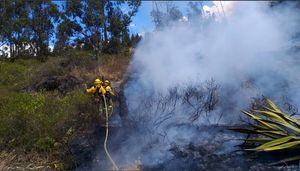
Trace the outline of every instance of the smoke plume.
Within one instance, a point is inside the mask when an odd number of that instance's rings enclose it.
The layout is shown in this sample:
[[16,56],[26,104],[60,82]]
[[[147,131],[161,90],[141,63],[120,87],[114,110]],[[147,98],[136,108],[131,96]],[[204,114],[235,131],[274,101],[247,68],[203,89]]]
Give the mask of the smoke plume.
[[[262,94],[272,97],[278,97],[287,93],[287,91],[293,89],[293,94],[289,97],[297,100],[298,92],[296,83],[299,81],[297,62],[297,58],[295,54],[288,53],[293,46],[293,36],[295,35],[297,19],[297,14],[289,7],[271,10],[266,2],[241,2],[235,3],[235,7],[229,16],[221,22],[203,22],[199,24],[184,22],[175,23],[174,25],[161,31],[157,31],[145,37],[137,49],[131,66],[135,72],[135,80],[128,86],[127,93],[129,106],[138,99],[138,92],[165,93],[171,88],[177,86],[184,86],[198,82],[203,82],[212,78],[218,82],[223,90],[230,89],[235,91],[230,93],[231,98],[235,102],[238,109],[245,107],[245,104],[249,103],[250,98]],[[248,82],[248,88],[242,85]]]
[[[173,25],[162,30],[147,34],[136,49],[130,69],[132,79],[127,83],[125,91],[131,119],[136,123],[136,132],[131,134],[118,153],[129,155],[118,160],[124,162],[129,161],[133,158],[141,157],[143,163],[149,165],[165,161],[173,155],[168,151],[173,144],[185,144],[191,142],[201,142],[209,136],[209,132],[199,134],[198,126],[218,123],[228,125],[239,124],[240,110],[248,107],[252,97],[268,96],[276,102],[287,101],[291,103],[300,105],[299,70],[298,52],[294,51],[296,30],[299,18],[293,6],[287,5],[270,8],[267,2],[236,2],[230,9],[230,13],[226,13],[226,17],[216,21],[211,18],[202,17],[197,20],[173,23]],[[205,101],[198,117],[194,121],[189,114],[195,111],[191,106],[195,107],[202,102],[199,98]],[[190,103],[197,102],[194,106],[184,102],[188,91],[195,93],[199,92],[199,96],[192,95]],[[209,97],[218,98],[212,108],[208,108],[206,102]],[[217,92],[211,91],[208,87],[214,85],[218,88]],[[210,91],[216,94],[207,93]],[[191,91],[194,86],[195,90]]]

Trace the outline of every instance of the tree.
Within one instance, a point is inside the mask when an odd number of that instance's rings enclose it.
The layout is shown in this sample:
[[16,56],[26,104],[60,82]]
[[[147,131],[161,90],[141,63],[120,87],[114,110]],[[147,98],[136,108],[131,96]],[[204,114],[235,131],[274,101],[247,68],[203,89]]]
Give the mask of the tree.
[[58,24],[56,36],[57,40],[55,44],[55,49],[54,47],[55,52],[59,52],[63,50],[72,43],[75,43],[70,40],[74,36],[78,37],[78,36],[82,30],[82,28],[80,24],[79,24],[81,16],[83,15],[82,6],[83,6],[80,0],[68,0],[70,1],[66,1],[65,9],[60,14],[60,23]]
[[58,26],[57,31],[56,38],[57,36],[57,41],[55,45],[55,51],[58,52],[62,50],[64,50],[64,48],[70,45],[70,38],[74,36],[74,35],[82,30],[81,26],[77,23],[67,18],[65,18]]
[[46,55],[49,51],[48,47],[50,38],[54,32],[54,23],[58,18],[58,10],[56,5],[49,0],[15,0],[9,1],[5,0],[0,2],[0,10],[3,12],[0,21],[1,25],[0,28],[1,42],[9,45],[10,49],[10,53],[11,57],[27,56],[40,55]]
[[83,4],[83,11],[84,11],[82,19],[82,23],[84,24],[83,31],[81,32],[84,36],[85,40],[85,43],[91,45],[93,50],[97,51],[98,53],[101,49],[101,40],[102,38],[101,33],[103,25],[103,24],[101,21],[100,12],[102,3],[101,1],[85,0]]
[[[101,17],[103,25],[104,38],[104,42],[107,43],[108,39],[108,36],[107,31],[108,31],[107,27],[114,27],[112,26],[107,26],[113,23],[109,22],[112,20],[116,21],[114,17],[118,16],[121,21],[122,19],[124,27],[128,27],[131,21],[131,18],[137,13],[138,9],[138,8],[141,4],[141,1],[139,0],[131,0],[127,1],[121,0],[116,1],[102,0],[101,13]],[[119,7],[123,5],[127,5],[128,7],[128,12],[123,12]]]
[[[0,47],[4,46],[5,45],[9,45],[11,32],[13,27],[12,26],[12,22],[8,22],[10,21],[7,19],[11,19],[13,14],[13,5],[12,1],[4,0],[2,1],[0,1]],[[6,56],[7,54],[3,53],[5,52],[3,51],[1,52],[1,56]]]
[[188,20],[191,21],[192,21],[196,19],[201,19],[203,15],[203,6],[202,2],[189,2],[188,5],[189,9],[188,7]]
[[30,37],[30,29],[28,26],[29,22],[29,14],[28,16],[29,7],[27,2],[23,0],[18,0],[20,1],[1,1],[0,4],[1,14],[0,25],[1,43],[9,46],[11,56],[20,56],[26,47],[28,41]]
[[35,48],[37,56],[42,55],[47,55],[49,52],[49,48],[48,50],[50,37],[53,36],[54,32],[54,24],[59,18],[59,12],[57,6],[50,0],[36,0],[32,1],[28,1],[28,2],[30,6],[30,13],[29,17],[30,21],[30,27],[33,32],[32,38],[31,41],[33,44],[31,46]]
[[175,6],[173,2],[168,1],[167,3],[166,1],[167,15],[167,22],[171,22],[178,21],[183,17],[183,15],[180,10],[179,10],[177,6]]
[[[174,22],[178,21],[184,16],[178,8],[173,2],[169,1],[166,2],[153,2],[153,5],[154,7],[151,12],[151,15],[153,19],[153,23],[154,22],[157,30],[161,29],[167,26],[168,26]],[[164,9],[165,7],[165,11]]]
[[[89,50],[93,50],[98,54],[102,52],[118,53],[122,47],[130,46],[129,25],[133,16],[135,15],[141,3],[141,0],[132,0],[128,1],[120,0],[115,1],[107,0],[71,0],[65,1],[65,7],[60,12],[57,5],[50,0],[4,0],[0,2],[0,46],[7,44],[10,48],[11,57],[24,56],[33,56],[48,55],[50,41],[56,33],[55,51],[60,52],[66,48],[71,46],[82,47]],[[121,10],[124,6],[127,10]]]
[[135,48],[139,42],[142,38],[140,35],[136,34],[137,35],[131,35],[131,39],[130,37],[131,41],[130,39],[131,45],[131,47]]
[[[138,0],[125,1],[121,0],[115,1],[104,0],[98,1],[86,0],[84,3],[84,12],[83,16],[84,32],[83,30],[84,37],[84,41],[92,46],[93,50],[99,53],[100,51],[110,53],[117,53],[120,51],[121,45],[129,31],[128,27],[131,22],[131,19],[136,13],[142,1]],[[127,12],[121,10],[120,6],[127,6]]]

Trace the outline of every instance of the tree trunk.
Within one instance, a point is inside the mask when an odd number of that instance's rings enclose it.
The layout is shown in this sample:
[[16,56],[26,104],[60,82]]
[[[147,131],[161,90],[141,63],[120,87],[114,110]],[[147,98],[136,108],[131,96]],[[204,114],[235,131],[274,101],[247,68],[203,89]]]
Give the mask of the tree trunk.
[[9,46],[10,51],[9,49],[10,57],[13,57],[13,50],[11,42],[9,45]]
[[107,43],[108,39],[107,32],[107,27],[106,23],[105,8],[106,0],[102,0],[101,9],[101,22],[103,25],[104,39],[104,43]]
[[104,18],[104,27],[103,25],[104,29],[104,42],[107,43],[108,39],[107,32],[107,28],[106,23]]

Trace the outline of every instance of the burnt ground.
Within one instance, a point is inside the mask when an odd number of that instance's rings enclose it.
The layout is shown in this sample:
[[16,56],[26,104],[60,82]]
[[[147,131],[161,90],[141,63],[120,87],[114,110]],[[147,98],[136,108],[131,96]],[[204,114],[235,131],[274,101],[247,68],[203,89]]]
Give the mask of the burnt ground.
[[[236,140],[243,137],[239,134],[228,130],[228,127],[216,125],[204,126],[199,126],[184,124],[171,126],[171,129],[191,128],[197,132],[198,137],[186,143],[173,143],[168,147],[167,152],[171,154],[171,157],[161,160],[149,163],[147,157],[147,153],[151,153],[151,148],[144,147],[146,153],[139,157],[140,170],[168,170],[172,171],[177,170],[267,170],[299,170],[298,165],[280,166],[273,166],[269,165],[272,161],[276,161],[276,157],[270,155],[266,155],[251,153],[247,153],[241,150],[237,146],[242,143]],[[100,120],[91,125],[89,131],[85,131],[81,134],[77,134],[69,143],[67,153],[72,156],[71,161],[65,161],[70,164],[69,170],[111,170],[111,164],[106,155],[103,148],[103,144],[105,135],[105,129],[104,120]],[[118,158],[119,161],[123,157],[128,157],[126,153],[134,149],[138,143],[129,146],[127,140],[132,136],[137,136],[137,130],[133,123],[128,119],[128,110],[126,104],[126,99],[121,87],[116,100],[115,110],[110,122],[109,149],[113,158]],[[72,91],[65,87],[74,87],[79,86],[79,81],[72,77],[67,76],[65,77],[53,77],[42,80],[29,88],[36,91],[44,89],[50,91],[55,89],[58,90]],[[119,149],[124,146],[128,147],[125,151]],[[119,167],[128,169],[129,164]],[[131,164],[136,165],[136,163]]]
[[[262,154],[246,153],[235,146],[241,143],[235,140],[241,138],[240,135],[227,129],[228,127],[214,125],[212,126],[205,126],[197,128],[199,131],[199,137],[204,136],[206,140],[198,141],[201,139],[197,139],[193,142],[184,144],[180,143],[180,144],[173,143],[171,147],[167,150],[172,154],[172,157],[147,166],[148,160],[142,155],[140,159],[140,166],[141,170],[151,171],[158,170],[174,171],[179,170],[188,170],[186,171],[195,170],[233,170],[237,171],[248,170],[258,171],[267,170],[273,171],[276,170],[297,170],[299,169],[298,165],[280,166],[271,166],[270,163],[276,159],[276,156]],[[120,122],[118,116],[115,116],[114,123],[110,129],[110,133],[109,148],[113,158],[122,158],[127,156],[119,148],[126,144],[126,140],[135,132],[132,128],[119,126]],[[104,152],[103,147],[103,142],[101,142],[95,151],[97,151],[93,159],[76,168],[76,170],[111,170],[111,165]],[[118,166],[125,169],[129,165]],[[127,152],[131,152],[130,146],[128,146]],[[180,125],[184,127],[188,125]],[[144,154],[148,154],[146,150]],[[114,136],[118,134],[118,137]]]

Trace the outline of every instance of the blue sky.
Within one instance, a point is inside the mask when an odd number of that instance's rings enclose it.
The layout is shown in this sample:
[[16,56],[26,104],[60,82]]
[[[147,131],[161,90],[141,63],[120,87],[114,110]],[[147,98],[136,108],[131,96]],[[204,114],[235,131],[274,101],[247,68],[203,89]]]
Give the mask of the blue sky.
[[152,2],[150,1],[143,1],[136,15],[136,16],[133,17],[132,22],[129,28],[131,33],[139,33],[147,31],[151,31],[154,29],[154,25],[151,18],[150,13],[152,9]]
[[[132,33],[138,33],[147,31],[151,31],[154,29],[154,25],[150,14],[152,9],[153,1],[142,1],[141,5],[138,10],[137,14],[132,18],[132,22],[133,21],[130,27],[131,34]],[[187,3],[190,1],[175,1],[174,3],[184,14],[186,11]],[[59,8],[62,8],[62,5],[65,4],[65,1],[57,1],[53,0],[53,2],[59,6]],[[126,9],[126,7],[123,8]]]
[[[151,13],[153,2],[151,1],[142,1],[140,8],[139,6],[139,10],[136,15],[136,16],[133,17],[131,27],[130,25],[130,29],[131,33],[137,33],[153,31],[154,27],[150,13]],[[189,1],[174,1],[174,3],[184,15],[187,11],[187,5]],[[209,1],[205,1],[204,0],[203,5],[209,5],[209,6],[213,3]]]
[[[154,27],[151,16],[150,14],[152,9],[153,3],[152,1],[142,1],[141,5],[137,14],[133,17],[131,27],[130,25],[130,29],[131,33],[137,33],[153,31]],[[176,1],[175,4],[183,13],[186,11],[186,8],[188,1]]]
[[[138,10],[137,14],[132,18],[132,22],[129,28],[130,29],[130,33],[136,34],[137,33],[150,32],[154,30],[154,24],[152,21],[151,15],[150,14],[152,9],[153,3],[152,1],[142,1],[141,5]],[[189,1],[174,1],[174,3],[184,15],[186,14],[187,10],[187,5]],[[65,1],[57,1],[53,0],[53,2],[59,6],[60,9],[62,6],[62,4],[65,4]],[[204,1],[203,4],[204,5],[209,5],[213,2],[208,1]],[[55,40],[55,37],[53,37],[51,43],[49,44],[53,44]],[[123,8],[126,10],[126,7]]]

